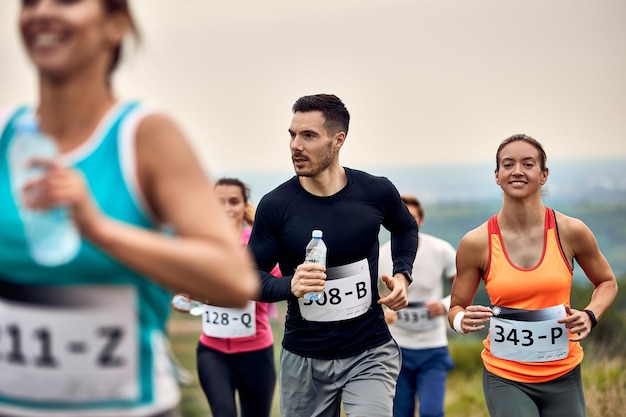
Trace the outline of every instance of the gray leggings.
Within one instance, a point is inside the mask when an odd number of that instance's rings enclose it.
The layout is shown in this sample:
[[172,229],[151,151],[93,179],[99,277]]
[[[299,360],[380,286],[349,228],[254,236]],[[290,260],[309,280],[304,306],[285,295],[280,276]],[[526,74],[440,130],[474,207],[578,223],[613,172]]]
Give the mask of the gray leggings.
[[489,415],[495,417],[587,417],[586,408],[582,384],[580,364],[568,373],[554,380],[540,383],[524,383],[513,381],[496,376],[483,368],[483,388]]

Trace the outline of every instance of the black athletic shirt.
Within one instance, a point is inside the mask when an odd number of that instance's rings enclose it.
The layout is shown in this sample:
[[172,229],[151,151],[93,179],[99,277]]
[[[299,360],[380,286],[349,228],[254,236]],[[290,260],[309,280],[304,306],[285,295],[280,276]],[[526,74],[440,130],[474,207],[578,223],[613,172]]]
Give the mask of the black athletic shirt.
[[[379,244],[378,238],[381,224],[391,232],[394,272],[411,271],[417,248],[417,224],[402,201],[396,188],[387,178],[373,176],[365,172],[345,168],[348,184],[336,194],[326,197],[314,196],[306,191],[295,176],[264,196],[258,205],[251,237],[248,246],[253,252],[262,281],[261,301],[271,302],[288,300],[288,305],[283,346],[286,350],[302,356],[320,359],[338,359],[356,355],[388,342],[391,338],[381,307],[376,301],[380,298],[377,287]],[[361,316],[341,321],[323,322],[308,321],[302,318],[297,298],[291,294],[291,280],[296,267],[304,261],[306,246],[314,229],[323,230],[323,239],[327,247],[327,268],[350,264],[364,259],[368,259],[371,284],[371,304],[368,310]],[[268,274],[278,262],[283,278],[278,278]]]

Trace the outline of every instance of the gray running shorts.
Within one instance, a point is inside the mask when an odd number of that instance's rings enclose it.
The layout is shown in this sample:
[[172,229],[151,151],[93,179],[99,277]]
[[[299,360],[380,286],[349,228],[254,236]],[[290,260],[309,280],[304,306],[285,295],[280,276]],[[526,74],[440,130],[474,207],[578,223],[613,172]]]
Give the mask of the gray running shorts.
[[339,417],[342,404],[345,414],[349,417],[391,417],[393,413],[393,404],[396,382],[401,366],[401,355],[398,347],[393,339],[385,344],[348,358],[329,360],[314,359],[300,356],[283,349],[280,356],[280,407],[282,416],[297,417]]

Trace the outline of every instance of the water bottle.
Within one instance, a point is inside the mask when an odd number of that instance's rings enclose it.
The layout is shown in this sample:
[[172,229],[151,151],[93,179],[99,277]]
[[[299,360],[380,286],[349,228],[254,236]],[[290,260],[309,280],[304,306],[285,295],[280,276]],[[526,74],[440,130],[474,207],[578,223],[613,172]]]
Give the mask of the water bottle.
[[[304,263],[311,263],[320,264],[326,267],[327,247],[322,239],[323,233],[321,230],[312,230],[312,238],[309,242],[306,247]],[[309,292],[304,294],[304,299],[316,301],[322,298],[323,292]]]
[[175,309],[179,311],[188,313],[193,316],[198,316],[202,314],[203,309],[203,305],[201,302],[191,299],[185,294],[177,294],[173,297],[171,302]]
[[58,149],[54,141],[39,131],[37,120],[31,115],[26,115],[17,120],[15,134],[9,152],[10,173],[13,193],[23,224],[30,255],[37,264],[48,266],[54,266],[66,263],[75,257],[80,247],[81,237],[66,206],[57,206],[44,210],[36,210],[28,208],[24,203],[24,194],[23,187],[25,183],[45,175],[45,168],[38,166],[30,164],[34,158],[54,159],[58,154]]

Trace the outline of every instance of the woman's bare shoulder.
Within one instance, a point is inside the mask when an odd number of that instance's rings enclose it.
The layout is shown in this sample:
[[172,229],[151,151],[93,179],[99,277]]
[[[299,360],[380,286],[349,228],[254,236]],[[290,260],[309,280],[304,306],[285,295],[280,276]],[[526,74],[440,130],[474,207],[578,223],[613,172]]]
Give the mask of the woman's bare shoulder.
[[590,250],[594,252],[597,248],[597,241],[591,229],[580,219],[563,214],[555,211],[555,215],[558,231],[560,241],[564,251],[570,256],[574,257]]
[[488,223],[486,222],[468,232],[462,237],[460,245],[471,247],[480,247],[488,244]]
[[583,237],[587,234],[591,232],[587,225],[580,219],[566,215],[560,212],[555,211],[555,216],[556,222],[558,229],[559,234],[562,239],[564,238],[569,241],[577,239]]

